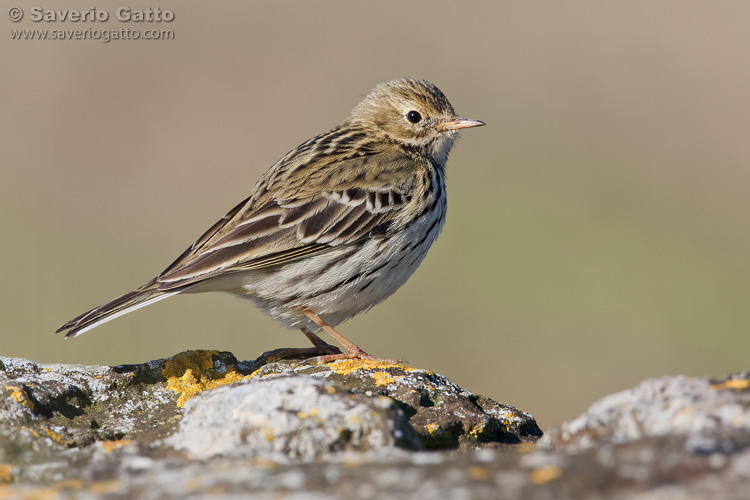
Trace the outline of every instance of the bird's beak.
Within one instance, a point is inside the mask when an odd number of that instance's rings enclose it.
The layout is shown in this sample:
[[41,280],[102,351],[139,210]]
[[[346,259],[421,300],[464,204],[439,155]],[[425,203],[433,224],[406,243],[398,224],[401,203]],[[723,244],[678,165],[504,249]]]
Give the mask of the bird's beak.
[[485,125],[485,123],[481,121],[456,117],[452,117],[452,118],[444,122],[437,124],[435,128],[439,131],[456,130],[460,129],[476,127]]

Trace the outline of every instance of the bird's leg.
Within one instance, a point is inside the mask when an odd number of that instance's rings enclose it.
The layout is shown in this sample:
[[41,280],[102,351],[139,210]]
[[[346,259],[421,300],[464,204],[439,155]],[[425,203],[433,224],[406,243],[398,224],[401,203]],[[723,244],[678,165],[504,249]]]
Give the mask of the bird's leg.
[[[346,352],[338,354],[331,354],[319,356],[311,358],[307,361],[318,363],[325,363],[340,359],[360,359],[376,361],[393,362],[399,362],[398,360],[394,360],[378,358],[370,355],[365,352],[338,332],[331,326],[309,309],[299,308],[300,311],[329,334],[346,349]],[[313,337],[323,344],[328,345],[316,335],[304,329],[303,331],[316,346],[317,344]]]
[[271,351],[267,354],[267,359],[279,359],[291,357],[296,357],[302,355],[308,356],[323,355],[336,355],[343,352],[337,347],[327,343],[314,333],[306,328],[302,328],[301,330],[313,344],[315,347],[301,348],[282,348]]
[[320,354],[341,354],[341,350],[337,347],[327,343],[317,335],[311,331],[307,328],[302,328],[301,330],[306,337],[311,341],[314,346],[311,350],[315,353]]

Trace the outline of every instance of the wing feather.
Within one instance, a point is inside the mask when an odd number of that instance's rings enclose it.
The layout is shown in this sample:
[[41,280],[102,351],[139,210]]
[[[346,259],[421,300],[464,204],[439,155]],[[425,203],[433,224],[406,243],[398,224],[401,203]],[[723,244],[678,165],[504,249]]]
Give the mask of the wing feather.
[[[293,178],[285,188],[267,189],[280,181],[284,171],[280,165],[281,173],[263,179],[265,189],[256,189],[264,196],[248,198],[227,214],[199,239],[157,278],[159,290],[168,290],[179,288],[223,274],[238,271],[276,266],[342,245],[352,244],[369,237],[382,237],[389,225],[411,198],[414,188],[408,179],[414,179],[413,173],[405,181],[403,163],[413,161],[400,154],[388,153],[377,159],[383,173],[375,176],[376,182],[368,178],[367,186],[355,181],[343,182],[325,191],[316,191],[306,184],[293,185]],[[351,169],[353,179],[361,179],[362,175],[356,175],[364,164],[372,165],[372,157],[354,158],[323,165],[337,168],[333,178],[346,179],[341,170]]]

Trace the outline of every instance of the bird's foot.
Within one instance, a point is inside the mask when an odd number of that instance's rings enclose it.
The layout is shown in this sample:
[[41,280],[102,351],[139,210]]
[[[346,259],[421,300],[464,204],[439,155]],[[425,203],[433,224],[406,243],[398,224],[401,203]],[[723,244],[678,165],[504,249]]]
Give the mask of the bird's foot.
[[341,352],[334,354],[329,354],[312,357],[305,360],[305,362],[315,364],[323,364],[338,360],[349,360],[358,359],[375,362],[393,364],[406,364],[404,360],[381,358],[370,355],[358,347],[353,345],[353,348],[349,348],[346,352]]
[[[355,359],[392,364],[407,364],[402,360],[387,359],[375,357],[368,354],[335,330],[332,326],[327,323],[309,309],[299,308],[299,311],[305,315],[330,335],[343,346],[347,350],[344,352],[330,353],[317,356],[306,359],[305,362],[317,364],[322,364],[338,360],[346,360]],[[321,339],[317,335],[307,328],[302,328],[302,331],[316,347],[323,346],[332,347]]]

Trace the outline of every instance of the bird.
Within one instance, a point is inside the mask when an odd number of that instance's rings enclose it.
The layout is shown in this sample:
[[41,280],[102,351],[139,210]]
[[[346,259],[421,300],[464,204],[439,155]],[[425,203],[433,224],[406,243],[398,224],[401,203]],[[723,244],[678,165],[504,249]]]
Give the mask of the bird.
[[[246,298],[285,327],[301,330],[313,344],[312,348],[287,350],[318,354],[308,360],[321,363],[344,359],[377,360],[342,335],[333,327],[385,300],[404,284],[420,264],[444,225],[447,210],[445,178],[446,160],[460,130],[485,125],[482,121],[458,117],[445,95],[433,84],[420,78],[400,78],[377,85],[341,124],[300,144],[276,162],[260,177],[250,195],[212,226],[160,274],[142,286],[78,316],[62,325],[56,332],[67,331],[65,338],[77,336],[117,317],[178,294],[222,291]],[[319,338],[322,329],[344,347],[343,351]]]

